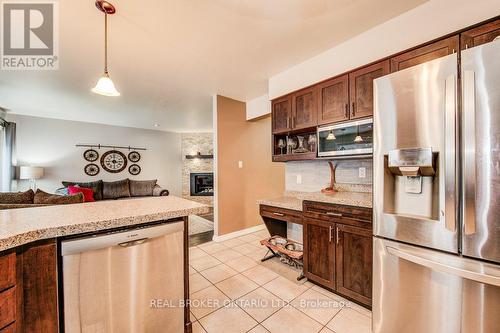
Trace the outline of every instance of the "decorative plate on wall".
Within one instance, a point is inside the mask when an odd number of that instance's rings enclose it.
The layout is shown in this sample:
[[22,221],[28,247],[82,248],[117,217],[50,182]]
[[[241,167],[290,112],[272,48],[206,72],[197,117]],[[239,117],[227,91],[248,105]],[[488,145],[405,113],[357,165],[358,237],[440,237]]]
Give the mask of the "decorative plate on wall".
[[133,151],[128,154],[128,158],[131,162],[136,163],[140,161],[141,157],[140,153],[136,151]]
[[99,166],[95,164],[91,163],[92,164],[87,164],[84,169],[84,172],[89,176],[96,176],[98,173],[99,175],[100,170]]
[[131,164],[133,165],[130,165],[128,170],[131,175],[139,175],[141,171],[141,167],[140,166],[136,164]]
[[99,156],[99,154],[96,150],[92,149],[87,149],[83,154],[83,156],[86,161],[93,162],[98,160]]
[[104,153],[101,158],[100,162],[103,169],[111,173],[118,173],[122,171],[126,168],[127,164],[127,158],[122,152],[115,150],[111,150]]

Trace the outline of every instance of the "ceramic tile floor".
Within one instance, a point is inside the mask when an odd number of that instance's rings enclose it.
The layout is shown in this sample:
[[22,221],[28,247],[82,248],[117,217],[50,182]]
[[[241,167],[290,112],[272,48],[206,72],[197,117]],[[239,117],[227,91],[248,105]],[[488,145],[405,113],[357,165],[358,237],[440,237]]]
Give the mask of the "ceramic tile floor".
[[219,243],[211,242],[190,248],[190,272],[191,312],[194,333],[258,333],[262,332],[281,333],[285,332],[296,333],[371,333],[371,312],[362,307],[305,280],[296,282],[297,271],[273,259],[261,264],[260,260],[266,253],[265,248],[259,244],[259,240],[269,236],[265,229],[254,233]]

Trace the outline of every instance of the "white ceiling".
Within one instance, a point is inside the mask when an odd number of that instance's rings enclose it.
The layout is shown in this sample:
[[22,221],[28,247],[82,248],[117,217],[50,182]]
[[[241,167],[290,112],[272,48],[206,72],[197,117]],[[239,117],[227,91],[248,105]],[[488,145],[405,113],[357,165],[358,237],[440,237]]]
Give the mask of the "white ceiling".
[[426,0],[164,0],[114,0],[118,12],[109,18],[109,53],[110,75],[123,96],[115,98],[99,96],[90,92],[102,72],[103,34],[103,16],[94,6],[94,0],[60,0],[60,69],[56,71],[0,71],[0,106],[8,108],[11,113],[143,128],[154,128],[155,122],[161,126],[155,129],[178,132],[212,130],[212,94],[219,94],[245,101],[266,93],[268,78],[378,24],[419,5]]

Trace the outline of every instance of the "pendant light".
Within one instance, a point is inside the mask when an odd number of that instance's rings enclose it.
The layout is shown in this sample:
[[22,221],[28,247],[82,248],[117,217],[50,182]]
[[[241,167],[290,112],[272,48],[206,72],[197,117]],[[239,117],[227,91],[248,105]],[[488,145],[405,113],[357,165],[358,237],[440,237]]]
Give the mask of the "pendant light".
[[354,140],[355,143],[358,143],[363,142],[363,138],[359,135],[359,126],[357,126],[357,135]]
[[332,132],[331,130],[326,138],[326,140],[331,141],[336,139],[335,134],[334,136],[333,129]]
[[108,34],[107,19],[108,15],[112,15],[116,12],[115,7],[110,3],[106,1],[102,0],[98,0],[94,3],[98,9],[105,14],[105,32],[104,39],[105,43],[104,52],[104,73],[102,77],[98,81],[96,85],[92,90],[92,92],[102,95],[107,96],[115,97],[120,95],[113,82],[109,76],[107,60],[107,32]]

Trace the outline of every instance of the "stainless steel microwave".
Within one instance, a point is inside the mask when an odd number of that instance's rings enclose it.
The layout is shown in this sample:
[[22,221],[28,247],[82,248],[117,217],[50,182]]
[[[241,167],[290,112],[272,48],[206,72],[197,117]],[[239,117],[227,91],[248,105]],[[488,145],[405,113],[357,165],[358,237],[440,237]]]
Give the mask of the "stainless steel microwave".
[[371,155],[373,152],[373,118],[326,126],[320,127],[318,129],[318,156],[322,157],[360,155]]

